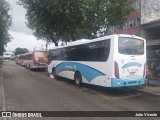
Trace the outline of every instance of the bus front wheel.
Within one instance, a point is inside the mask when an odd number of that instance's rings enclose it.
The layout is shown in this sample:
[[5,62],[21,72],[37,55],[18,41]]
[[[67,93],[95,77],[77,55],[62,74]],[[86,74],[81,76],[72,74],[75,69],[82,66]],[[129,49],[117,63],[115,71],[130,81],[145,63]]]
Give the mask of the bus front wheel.
[[76,85],[79,87],[83,86],[82,85],[82,77],[80,73],[81,72],[76,72],[74,76],[74,80]]

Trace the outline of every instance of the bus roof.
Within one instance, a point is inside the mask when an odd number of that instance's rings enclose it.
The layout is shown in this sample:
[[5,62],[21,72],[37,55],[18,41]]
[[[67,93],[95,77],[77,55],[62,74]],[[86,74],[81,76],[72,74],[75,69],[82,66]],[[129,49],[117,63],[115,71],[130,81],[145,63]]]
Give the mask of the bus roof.
[[74,46],[82,44],[95,42],[98,41],[107,39],[111,39],[111,38],[116,36],[117,38],[117,36],[120,37],[131,37],[144,40],[143,38],[133,35],[125,34],[114,34],[106,36],[93,39],[83,39],[71,42],[70,41],[67,45],[55,47],[49,50],[60,48],[63,48],[71,46]]
[[68,43],[68,45],[71,45],[80,44],[91,40],[87,39],[81,39],[79,40],[73,41]]

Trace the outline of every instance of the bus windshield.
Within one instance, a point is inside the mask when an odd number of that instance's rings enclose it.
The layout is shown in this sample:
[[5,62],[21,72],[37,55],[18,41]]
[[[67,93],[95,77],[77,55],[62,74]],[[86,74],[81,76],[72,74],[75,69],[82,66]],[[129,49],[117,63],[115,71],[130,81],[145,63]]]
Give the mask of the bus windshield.
[[45,52],[35,52],[35,57],[47,57],[47,56]]
[[118,44],[118,49],[119,53],[129,55],[143,55],[144,53],[144,41],[139,39],[126,37],[119,37]]

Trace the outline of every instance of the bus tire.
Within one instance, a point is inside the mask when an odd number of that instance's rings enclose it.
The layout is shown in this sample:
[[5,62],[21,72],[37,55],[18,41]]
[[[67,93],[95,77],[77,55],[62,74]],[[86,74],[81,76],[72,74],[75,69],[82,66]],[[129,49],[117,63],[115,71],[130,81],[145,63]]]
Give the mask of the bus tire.
[[51,75],[53,75],[54,79],[56,79],[57,78],[56,73],[55,67],[54,69],[53,67]]
[[82,77],[80,72],[76,72],[74,76],[74,79],[76,86],[81,87],[82,85]]

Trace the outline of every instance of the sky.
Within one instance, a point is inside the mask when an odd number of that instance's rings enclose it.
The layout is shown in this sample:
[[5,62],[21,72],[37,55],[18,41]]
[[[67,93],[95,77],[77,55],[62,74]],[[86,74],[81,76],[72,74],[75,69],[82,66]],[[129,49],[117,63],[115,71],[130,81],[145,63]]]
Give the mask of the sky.
[[[26,11],[23,7],[16,4],[16,2],[19,0],[5,0],[10,4],[11,8],[11,9],[9,13],[12,17],[12,26],[10,28],[9,32],[13,38],[13,40],[10,40],[12,41],[8,43],[6,47],[5,46],[6,51],[13,51],[17,48],[19,47],[23,48],[27,48],[29,51],[33,51],[33,49],[42,50],[40,49],[45,49],[45,42],[41,40],[37,40],[32,33],[32,30],[28,28],[27,27],[25,23],[27,20],[25,19],[25,15]],[[53,43],[49,45],[48,48],[50,48],[54,47],[54,45]]]

